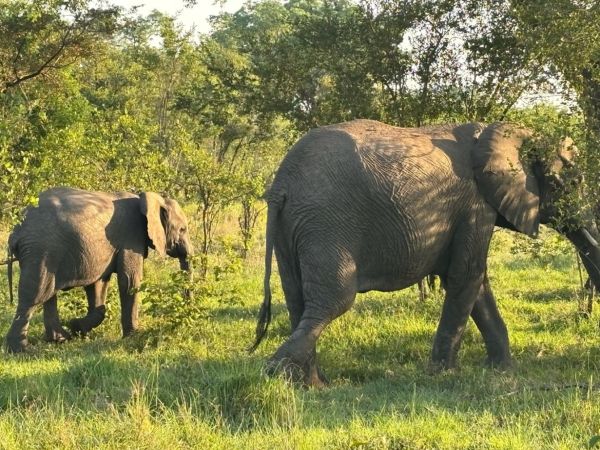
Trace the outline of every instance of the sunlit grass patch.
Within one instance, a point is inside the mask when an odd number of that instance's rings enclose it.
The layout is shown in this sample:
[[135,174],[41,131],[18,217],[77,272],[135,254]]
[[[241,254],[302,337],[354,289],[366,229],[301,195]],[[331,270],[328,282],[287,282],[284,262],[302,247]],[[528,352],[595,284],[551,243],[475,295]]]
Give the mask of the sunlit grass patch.
[[[259,248],[248,261],[210,277],[187,307],[199,313],[193,321],[169,332],[169,307],[174,299],[164,294],[177,292],[176,266],[154,258],[148,261],[145,280],[165,289],[144,294],[140,332],[128,339],[120,338],[119,303],[114,286],[110,292],[110,317],[87,337],[59,345],[44,343],[41,311],[35,315],[30,332],[32,347],[29,355],[0,355],[0,448],[95,448],[284,448],[297,449],[332,448],[392,449],[403,448],[582,448],[600,431],[600,384],[597,378],[600,367],[600,313],[597,306],[589,320],[578,313],[577,297],[580,292],[576,263],[561,255],[543,260],[509,252],[509,245],[494,249],[489,270],[492,286],[509,331],[515,367],[504,373],[484,367],[485,347],[473,322],[468,324],[459,356],[459,370],[428,376],[426,369],[444,295],[438,293],[421,302],[416,289],[387,293],[371,292],[359,295],[353,308],[326,328],[319,343],[319,362],[332,384],[324,390],[308,390],[278,377],[268,378],[263,374],[263,363],[289,335],[289,323],[277,275],[271,277],[274,295],[273,320],[268,337],[252,356],[246,350],[254,336],[256,314],[262,298],[262,265]],[[85,303],[83,291],[75,289],[58,299],[63,320],[74,316]],[[0,302],[0,332],[7,332],[14,306]],[[163,315],[155,315],[149,301],[164,301]]]

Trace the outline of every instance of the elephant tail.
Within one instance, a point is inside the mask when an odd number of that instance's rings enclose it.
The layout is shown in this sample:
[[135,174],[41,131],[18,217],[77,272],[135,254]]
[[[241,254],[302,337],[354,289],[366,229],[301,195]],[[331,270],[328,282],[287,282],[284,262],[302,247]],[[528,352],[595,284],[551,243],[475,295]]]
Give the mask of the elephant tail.
[[273,249],[274,245],[273,240],[277,218],[281,205],[274,202],[270,202],[268,207],[267,220],[266,243],[265,264],[264,287],[264,297],[259,314],[256,330],[256,334],[255,343],[247,350],[251,353],[257,348],[266,334],[269,325],[271,320],[271,299],[270,278],[271,274]]

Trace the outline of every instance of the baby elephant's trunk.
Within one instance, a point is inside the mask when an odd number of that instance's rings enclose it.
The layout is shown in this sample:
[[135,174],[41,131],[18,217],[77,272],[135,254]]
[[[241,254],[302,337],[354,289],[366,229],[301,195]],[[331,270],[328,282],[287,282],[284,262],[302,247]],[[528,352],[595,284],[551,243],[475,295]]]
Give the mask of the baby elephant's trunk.
[[[191,285],[193,281],[193,267],[191,262],[189,256],[183,256],[179,258],[180,268],[182,270],[188,272],[188,279]],[[188,300],[193,300],[193,291],[189,288],[184,289],[184,298]]]

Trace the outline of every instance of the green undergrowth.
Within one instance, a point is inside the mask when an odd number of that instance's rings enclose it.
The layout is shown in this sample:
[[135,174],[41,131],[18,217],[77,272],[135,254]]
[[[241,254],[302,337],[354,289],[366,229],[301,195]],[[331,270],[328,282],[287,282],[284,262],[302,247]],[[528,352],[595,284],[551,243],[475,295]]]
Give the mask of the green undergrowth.
[[[485,352],[481,337],[472,323],[467,326],[461,351],[459,370],[429,376],[427,364],[443,296],[438,292],[421,302],[415,287],[392,293],[360,294],[353,308],[329,327],[320,339],[319,360],[332,385],[323,390],[308,390],[262,374],[262,364],[290,332],[278,277],[273,275],[274,317],[267,339],[253,355],[246,352],[253,339],[256,316],[262,296],[262,250],[259,245],[246,263],[229,254],[214,262],[206,280],[193,282],[194,300],[188,300],[180,294],[186,279],[176,272],[177,262],[152,258],[147,261],[141,318],[142,330],[130,339],[120,339],[118,298],[115,285],[111,287],[107,320],[87,337],[59,345],[44,343],[41,312],[36,314],[30,329],[31,351],[25,355],[0,354],[0,449],[82,449],[246,448],[255,449],[305,448],[414,449],[453,448],[583,448],[595,446],[600,432],[600,307],[598,303],[588,319],[579,311],[580,283],[574,252],[549,233],[541,243],[522,242],[511,233],[497,233],[493,242],[489,273],[494,291],[509,330],[515,368],[504,373],[484,367]],[[64,320],[85,312],[83,291],[76,289],[59,296],[59,307]],[[15,308],[8,303],[6,288],[0,292],[0,332],[5,335]]]

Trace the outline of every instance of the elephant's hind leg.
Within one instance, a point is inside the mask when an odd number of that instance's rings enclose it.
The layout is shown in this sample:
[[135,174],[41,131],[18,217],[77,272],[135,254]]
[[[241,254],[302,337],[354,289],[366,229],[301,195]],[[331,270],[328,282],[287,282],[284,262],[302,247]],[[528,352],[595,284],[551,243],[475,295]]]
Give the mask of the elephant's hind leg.
[[301,319],[304,309],[304,301],[299,270],[290,260],[291,258],[281,255],[278,251],[277,258],[282,287],[284,293],[286,305],[288,312],[292,332],[296,329]]
[[303,270],[302,273],[309,273],[302,281],[302,294],[304,302],[304,308],[299,321],[293,330],[292,334],[270,359],[268,363],[268,371],[273,372],[280,369],[295,381],[303,381],[307,386],[320,387],[325,385],[326,381],[317,364],[316,343],[321,333],[329,323],[349,309],[353,302],[356,294],[355,270],[334,270],[328,271],[322,271],[315,277],[313,272]]
[[21,273],[19,281],[18,297],[18,303],[16,312],[12,323],[7,335],[6,340],[8,351],[15,353],[24,351],[28,344],[27,334],[28,334],[29,323],[36,308],[45,301],[55,295],[54,284],[54,278],[41,268],[41,262],[38,266],[32,266],[22,265]]
[[45,330],[45,341],[52,342],[62,343],[71,338],[71,334],[61,326],[57,305],[57,296],[55,294],[43,304],[43,314]]
[[269,360],[267,364],[267,373],[271,374],[281,371],[289,378],[294,381],[302,381],[308,386],[321,387],[325,385],[326,381],[322,379],[320,372],[317,366],[316,355],[316,343],[319,336],[329,321],[310,318],[307,317],[300,320],[299,324],[288,339]]
[[[279,255],[278,258],[279,272],[283,289],[291,327],[292,334],[301,322],[305,307],[304,297],[299,269],[293,265],[292,258]],[[315,363],[316,368],[317,378],[321,382],[316,382],[312,384],[327,384],[327,379]],[[316,347],[314,345],[311,358],[316,362]],[[271,370],[276,369],[272,365]]]
[[20,301],[19,302],[13,321],[7,335],[6,340],[8,352],[15,353],[23,352],[28,345],[28,341],[27,337],[29,324],[35,310],[36,305],[28,303],[26,304]]
[[88,302],[88,308],[87,315],[84,317],[73,319],[69,322],[68,326],[74,334],[85,336],[90,331],[101,324],[105,318],[106,310],[105,302],[107,293],[109,280],[104,280],[100,279],[95,283],[84,287]]

